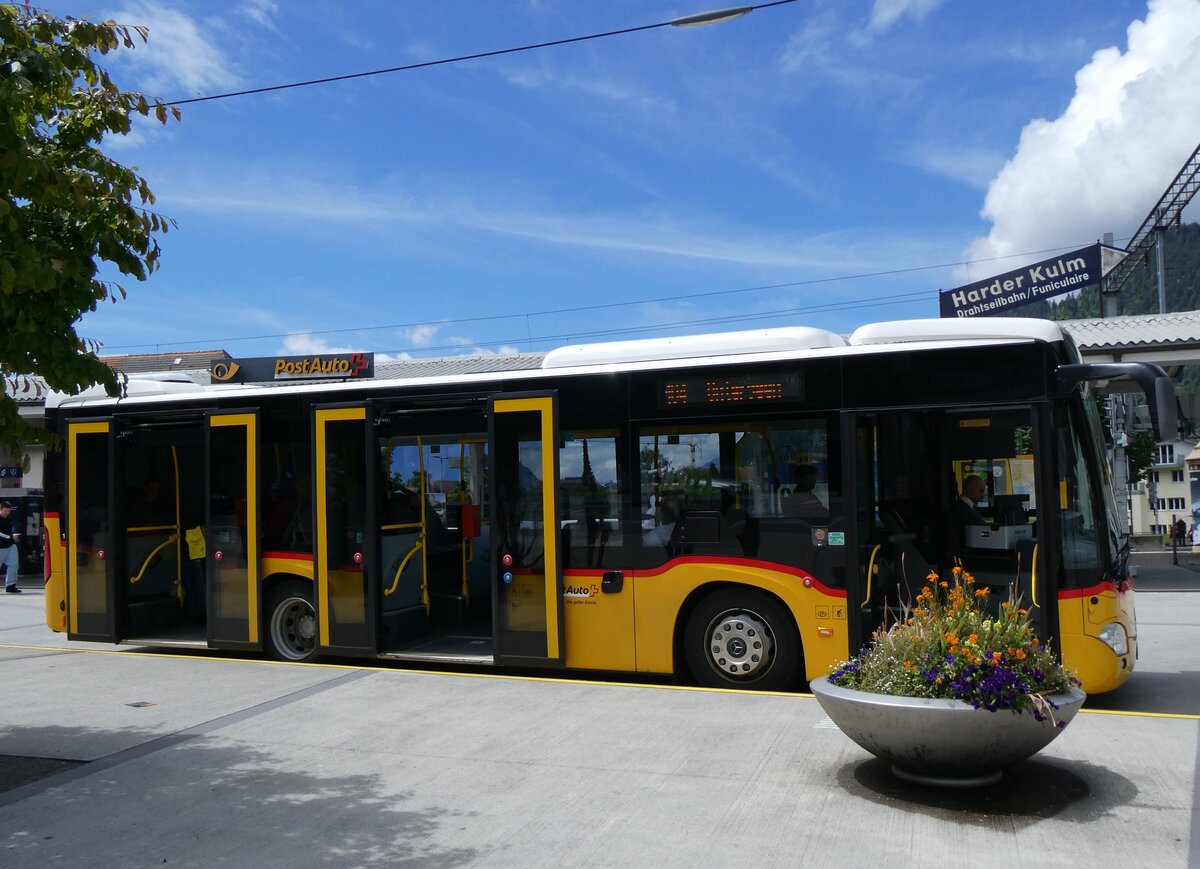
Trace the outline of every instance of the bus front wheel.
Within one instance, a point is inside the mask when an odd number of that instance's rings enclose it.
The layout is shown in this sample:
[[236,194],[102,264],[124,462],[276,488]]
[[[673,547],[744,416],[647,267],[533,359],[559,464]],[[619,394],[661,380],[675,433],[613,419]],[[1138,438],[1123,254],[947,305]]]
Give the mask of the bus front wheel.
[[750,589],[724,589],[710,595],[701,601],[690,616],[685,629],[685,654],[692,676],[703,686],[765,690],[788,690],[798,685],[801,667],[800,643],[793,624],[783,606],[772,597]]
[[268,652],[274,660],[294,662],[312,661],[316,656],[316,613],[308,589],[300,583],[289,582],[274,588],[268,599]]

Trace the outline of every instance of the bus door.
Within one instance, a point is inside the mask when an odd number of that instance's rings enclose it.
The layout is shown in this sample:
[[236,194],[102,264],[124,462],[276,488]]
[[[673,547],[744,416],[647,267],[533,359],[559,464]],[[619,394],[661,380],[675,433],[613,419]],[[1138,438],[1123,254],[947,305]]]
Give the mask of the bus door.
[[495,596],[494,635],[497,662],[562,667],[566,656],[563,632],[562,574],[557,489],[559,456],[556,393],[523,393],[497,396],[488,403],[491,447],[492,551]]
[[976,587],[989,589],[988,606],[997,609],[1013,589],[1043,637],[1053,636],[1054,616],[1044,578],[1045,553],[1039,550],[1037,481],[1045,475],[1038,464],[1038,427],[1031,407],[1019,408],[948,408],[885,410],[843,414],[843,436],[851,454],[846,464],[845,490],[851,494],[854,531],[848,605],[859,616],[852,619],[852,650],[866,642],[878,626],[891,623],[912,606],[930,572],[947,579],[955,566],[961,566],[976,578]]
[[319,652],[350,656],[373,655],[379,653],[379,621],[378,541],[375,505],[377,494],[377,460],[372,434],[374,415],[369,405],[317,407],[314,422],[315,473],[314,482],[314,556]]
[[196,594],[195,581],[202,576],[206,589],[208,642],[214,648],[257,650],[262,648],[260,633],[260,499],[258,489],[258,413],[253,411],[213,412],[209,417],[206,451],[207,509],[203,537],[193,528],[184,528],[185,591]]
[[118,640],[119,577],[122,572],[120,548],[113,545],[113,532],[123,521],[116,513],[120,507],[111,482],[120,476],[117,468],[118,454],[112,434],[113,420],[69,422],[67,428],[67,573],[68,638],[112,643]]
[[929,573],[940,569],[941,522],[945,508],[941,480],[936,415],[923,411],[884,411],[843,415],[843,437],[850,454],[845,466],[844,490],[850,495],[853,536],[847,606],[851,611],[851,651],[868,641],[873,630],[900,617],[905,607],[910,607]]

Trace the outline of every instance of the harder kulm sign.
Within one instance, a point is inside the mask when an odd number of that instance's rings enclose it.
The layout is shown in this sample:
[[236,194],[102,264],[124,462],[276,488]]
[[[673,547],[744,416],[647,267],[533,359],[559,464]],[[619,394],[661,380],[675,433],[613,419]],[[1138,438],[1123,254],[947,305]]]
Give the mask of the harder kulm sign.
[[999,275],[939,293],[941,318],[957,318],[998,315],[1011,309],[1101,283],[1102,275],[1125,253],[1098,243]]
[[374,374],[374,353],[348,353],[344,354],[321,354],[309,356],[271,357],[217,361],[210,367],[210,374],[214,382],[237,383],[294,380],[339,380],[372,378]]

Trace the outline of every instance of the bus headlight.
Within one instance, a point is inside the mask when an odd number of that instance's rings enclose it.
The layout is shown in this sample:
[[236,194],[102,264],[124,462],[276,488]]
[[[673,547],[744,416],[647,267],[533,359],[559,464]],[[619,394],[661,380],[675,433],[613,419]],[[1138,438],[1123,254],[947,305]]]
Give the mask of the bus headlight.
[[1117,656],[1121,656],[1128,653],[1128,648],[1127,635],[1124,627],[1119,623],[1114,622],[1106,625],[1099,632],[1099,639],[1111,648]]

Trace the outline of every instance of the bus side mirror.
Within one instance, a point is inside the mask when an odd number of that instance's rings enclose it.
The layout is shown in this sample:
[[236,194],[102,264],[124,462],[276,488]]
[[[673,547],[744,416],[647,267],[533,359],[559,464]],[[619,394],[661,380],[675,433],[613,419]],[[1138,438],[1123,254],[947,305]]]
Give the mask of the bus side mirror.
[[1134,380],[1146,395],[1152,425],[1158,442],[1173,440],[1178,436],[1179,426],[1178,404],[1170,377],[1160,366],[1146,362],[1116,362],[1112,363],[1088,363],[1060,365],[1056,372],[1056,383],[1059,393],[1066,394],[1082,382],[1128,377]]

